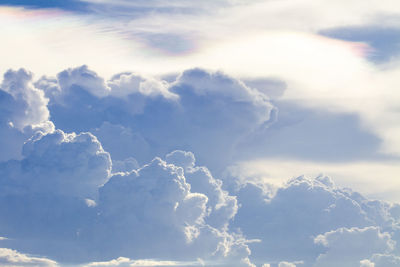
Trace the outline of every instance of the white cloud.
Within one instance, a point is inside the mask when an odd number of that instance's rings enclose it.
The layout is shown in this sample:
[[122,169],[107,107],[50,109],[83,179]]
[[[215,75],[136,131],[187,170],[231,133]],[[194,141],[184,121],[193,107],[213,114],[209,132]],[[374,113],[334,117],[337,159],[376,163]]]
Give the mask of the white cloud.
[[[45,135],[39,134],[27,142],[24,147],[24,159],[17,161],[8,161],[0,164],[1,204],[0,234],[9,237],[13,246],[30,253],[49,255],[59,261],[75,261],[104,260],[120,256],[124,257],[147,258],[153,257],[188,261],[198,258],[220,262],[224,264],[239,262],[244,266],[252,266],[248,258],[250,254],[246,239],[239,233],[231,232],[228,228],[229,222],[235,214],[237,209],[236,199],[221,189],[221,181],[214,179],[206,168],[192,167],[186,170],[157,158],[137,170],[110,175],[111,169],[111,159],[94,136],[89,133],[68,134],[56,129],[54,133]],[[193,155],[190,153],[176,152],[169,155],[170,160],[176,154]],[[192,191],[185,174],[194,182]],[[141,264],[147,261],[133,261],[129,264]],[[115,264],[124,263],[123,258],[119,258]]]
[[280,262],[278,265],[278,267],[296,267],[296,264],[288,262]]
[[45,133],[54,131],[54,125],[49,120],[49,111],[47,107],[48,101],[44,96],[43,92],[35,87],[32,83],[33,74],[23,69],[17,71],[9,70],[4,75],[3,81],[0,85],[0,126],[1,130],[0,137],[0,144],[2,148],[0,155],[0,161],[4,161],[10,159],[21,159],[22,147],[26,139],[32,136],[35,132],[40,131]]
[[79,258],[83,252],[80,247],[70,245],[78,239],[82,228],[86,227],[96,210],[87,206],[88,198],[92,205],[98,194],[98,187],[107,181],[111,170],[111,161],[108,153],[104,151],[95,137],[89,133],[73,134],[66,134],[58,130],[53,133],[45,135],[38,134],[24,144],[24,159],[16,161],[12,160],[0,164],[1,183],[0,195],[1,201],[0,210],[3,215],[0,219],[1,235],[9,237],[8,244],[13,244],[16,249],[23,248],[24,252],[46,255],[59,259],[72,254]]
[[[230,227],[238,227],[248,239],[259,239],[260,242],[249,244],[254,261],[274,262],[288,260],[295,264],[299,261],[304,261],[307,267],[320,255],[324,253],[324,248],[314,243],[314,239],[319,235],[318,244],[328,244],[322,241],[331,240],[320,235],[341,228],[351,229],[353,227],[363,228],[372,227],[374,234],[382,229],[389,232],[397,232],[396,222],[391,213],[392,204],[371,200],[349,189],[338,188],[329,177],[320,176],[314,179],[309,179],[302,177],[294,178],[281,187],[271,189],[264,185],[258,185],[251,183],[238,184],[233,194],[237,196],[239,209]],[[376,234],[385,241],[392,250],[394,243],[390,234]],[[362,254],[359,258],[355,258],[358,264],[360,260],[366,259],[373,254],[385,252],[378,249],[367,255]],[[358,253],[356,245],[347,247],[349,255]],[[327,261],[334,264],[335,260],[346,256],[335,255]]]
[[[96,198],[98,188],[106,182],[110,173],[111,165],[111,160],[109,154],[105,152],[96,137],[89,133],[73,134],[67,134],[57,129],[54,133],[46,135],[39,135],[34,137],[25,144],[23,151],[25,157],[21,164],[21,169],[19,174],[14,174],[18,181],[17,184],[21,184],[30,185],[28,191],[33,192],[51,191],[52,193],[83,198],[87,197]],[[10,176],[6,171],[5,176]]]
[[182,166],[185,170],[185,175],[188,182],[191,186],[191,191],[204,194],[208,197],[207,206],[207,213],[210,215],[206,218],[206,222],[213,227],[227,229],[229,221],[233,219],[237,211],[238,207],[236,198],[234,196],[230,196],[226,191],[222,189],[222,181],[214,178],[206,167],[195,167],[195,159],[193,153],[181,151],[174,151],[166,156],[167,163],[172,163],[177,166]]
[[[334,178],[336,183],[341,186],[352,188],[372,198],[382,199],[396,202],[400,201],[397,189],[399,185],[397,175],[400,171],[399,164],[397,161],[373,161],[349,162],[343,163],[306,161],[291,159],[276,159],[266,158],[264,159],[256,160],[238,163],[237,165],[230,167],[230,171],[235,175],[245,179],[270,183],[279,186],[283,184],[288,177],[294,177],[302,175],[313,177],[322,173],[330,176]],[[379,180],[375,179],[379,173]]]
[[[108,24],[94,19],[90,20],[92,25],[88,25],[82,17],[62,17],[61,22],[55,23],[58,16],[46,18],[44,25],[50,25],[51,33],[34,20],[35,11],[26,11],[15,9],[7,9],[4,24],[11,23],[15,29],[3,31],[5,51],[22,51],[26,43],[30,43],[33,50],[27,54],[19,52],[14,56],[2,56],[11,59],[3,68],[22,64],[33,69],[43,68],[42,64],[38,66],[36,57],[51,58],[53,62],[62,62],[69,65],[90,64],[102,73],[110,74],[128,69],[139,70],[144,73],[158,74],[181,71],[196,66],[213,69],[220,69],[241,77],[278,77],[289,84],[283,98],[310,107],[337,112],[351,112],[359,115],[367,129],[375,133],[384,140],[382,152],[395,155],[400,153],[398,118],[397,110],[400,96],[393,88],[397,88],[398,66],[396,62],[382,69],[371,64],[361,55],[370,48],[364,44],[334,40],[314,34],[320,29],[350,25],[393,24],[391,19],[399,15],[398,3],[392,0],[369,2],[368,6],[360,0],[342,2],[300,0],[298,1],[275,1],[247,3],[205,14],[201,12],[188,15],[166,13],[141,17],[130,22],[108,21]],[[161,32],[196,40],[199,48],[186,54],[172,56],[154,52],[158,49],[140,43],[139,39],[148,34],[157,34]],[[139,89],[150,94],[163,91],[163,84],[153,80],[143,84]],[[59,48],[45,49],[49,35],[60,42]],[[26,23],[18,19],[19,14],[27,15],[33,21],[26,30]],[[12,38],[15,32],[22,32],[23,40]],[[47,73],[66,66],[52,66]],[[110,25],[121,36],[110,30],[105,32],[103,27],[110,29]],[[129,84],[137,79],[132,76],[125,81]],[[66,24],[69,31],[66,37],[64,28]],[[389,21],[380,19],[386,16]]]
[[[212,218],[215,212],[221,219],[220,224],[224,225],[231,218],[232,214],[222,218],[219,210],[232,209],[234,215],[236,203],[233,198],[224,193],[213,178],[202,173],[198,173],[198,179],[203,179],[202,184],[192,186],[187,182],[195,180],[185,179],[197,171],[197,167],[192,171],[185,171],[180,167],[165,162],[156,157],[150,164],[144,166],[138,170],[123,174],[115,174],[110,179],[100,190],[100,197],[98,205],[100,217],[93,233],[104,233],[100,236],[94,234],[94,238],[106,255],[128,255],[132,257],[150,257],[165,258],[169,256],[185,260],[196,258],[219,260],[223,262],[239,261],[248,256],[249,252],[245,241],[241,236],[230,233],[226,227],[221,229],[213,228],[212,220],[210,224],[208,218]],[[214,191],[223,199],[216,203]],[[230,201],[234,201],[231,208]],[[102,229],[108,229],[105,233]]]
[[363,229],[355,228],[341,228],[337,230],[328,232],[315,238],[315,242],[323,245],[328,248],[327,252],[319,256],[314,266],[319,267],[341,266],[346,267],[358,266],[360,261],[376,253],[381,253],[390,252],[394,249],[395,243],[391,238],[390,233],[381,233],[378,227],[368,227]]
[[371,262],[368,260],[361,260],[360,263],[360,267],[375,267],[375,264]]
[[53,267],[59,266],[58,265],[55,261],[44,258],[30,256],[25,254],[19,253],[18,251],[6,248],[0,248],[0,265],[6,267],[27,266],[46,267],[44,266]]
[[[135,74],[129,73],[115,75],[111,80],[105,81],[95,73],[83,66],[75,69],[70,69],[59,74],[57,79],[43,78],[36,84],[45,90],[50,99],[49,107],[52,119],[57,127],[65,131],[92,131],[116,160],[123,160],[127,157],[135,157],[141,165],[153,158],[180,148],[194,152],[202,163],[214,168],[222,168],[231,158],[236,143],[256,129],[264,127],[271,118],[273,107],[267,96],[237,80],[221,72],[211,72],[200,69],[185,70],[174,82],[168,83],[168,87],[145,91],[135,88],[135,83],[128,91],[123,83],[125,78],[139,77]],[[166,86],[167,82],[161,80],[154,83]],[[113,92],[125,91],[124,95]],[[58,82],[60,90],[54,89]],[[145,81],[154,81],[152,77]],[[101,93],[94,93],[97,89]]]
[[173,261],[151,260],[132,260],[128,258],[120,257],[118,258],[110,261],[104,262],[95,262],[84,265],[84,267],[101,266],[105,266],[109,267],[114,266],[140,266],[144,267],[153,266],[204,266],[199,262],[185,262]]

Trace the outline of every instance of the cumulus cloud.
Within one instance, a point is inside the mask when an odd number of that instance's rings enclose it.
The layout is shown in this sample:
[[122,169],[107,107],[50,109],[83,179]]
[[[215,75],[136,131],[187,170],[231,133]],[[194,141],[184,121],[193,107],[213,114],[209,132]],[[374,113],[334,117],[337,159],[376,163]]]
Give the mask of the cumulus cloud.
[[2,148],[0,152],[0,161],[4,161],[10,159],[16,159],[21,157],[23,143],[27,139],[36,131],[51,132],[54,128],[53,124],[49,121],[49,111],[47,107],[48,101],[45,97],[43,91],[36,88],[33,84],[33,74],[23,69],[16,70],[18,71],[11,70],[7,71],[0,86],[0,145]]
[[208,197],[207,210],[208,215],[206,219],[206,222],[211,225],[218,228],[227,228],[230,221],[236,214],[238,207],[236,197],[228,195],[228,192],[222,189],[222,181],[213,177],[209,170],[205,167],[195,167],[195,159],[193,153],[181,151],[174,151],[166,156],[166,161],[175,165],[183,167],[185,171],[186,180],[190,183],[192,192],[202,193]]
[[[54,78],[44,77],[32,84],[32,74],[23,70],[7,73],[1,86],[0,100],[6,104],[0,108],[0,119],[9,136],[19,132],[20,156],[0,163],[0,212],[5,215],[0,218],[0,236],[9,236],[8,246],[21,251],[42,255],[67,263],[89,262],[93,265],[120,265],[192,262],[196,259],[212,264],[250,266],[267,262],[287,266],[307,265],[326,266],[338,264],[338,258],[348,265],[397,263],[398,252],[395,242],[400,240],[398,205],[369,199],[349,189],[337,187],[329,177],[319,176],[314,179],[299,177],[290,180],[282,186],[258,184],[229,177],[219,180],[219,171],[242,151],[237,146],[241,140],[259,130],[268,127],[274,108],[267,96],[224,73],[193,69],[182,72],[172,83],[131,73],[122,73],[105,80],[87,67],[83,66],[62,71]],[[347,244],[348,254],[340,249],[348,238],[355,242]],[[369,241],[371,246],[360,249],[360,243]],[[158,259],[153,261],[132,259]]]
[[361,260],[360,263],[360,267],[375,267],[375,264],[372,262],[368,260]]
[[[104,247],[103,251],[111,256],[120,254],[132,257],[152,257],[163,258],[172,257],[176,259],[187,260],[195,258],[201,258],[228,261],[236,259],[232,262],[247,258],[249,251],[245,240],[241,235],[228,232],[226,227],[215,225],[212,220],[214,212],[219,216],[219,209],[232,208],[224,203],[215,202],[215,193],[211,190],[207,191],[202,188],[212,188],[223,193],[222,189],[217,185],[212,177],[199,175],[198,179],[204,179],[202,187],[195,184],[190,184],[193,180],[188,178],[193,172],[188,172],[178,165],[170,164],[156,157],[151,163],[135,171],[113,175],[110,179],[100,190],[100,196],[98,205],[99,215],[98,223],[95,227],[94,233],[103,232],[101,236],[94,234],[93,238]],[[230,217],[223,219],[221,225],[227,224]],[[234,200],[225,193],[226,202]],[[186,153],[179,150],[173,154]],[[170,154],[167,158],[173,158]]]
[[85,199],[96,199],[98,194],[98,187],[104,184],[107,180],[111,170],[111,161],[108,153],[104,151],[96,138],[89,133],[73,134],[66,134],[58,130],[53,133],[45,135],[39,133],[27,142],[24,146],[24,158],[20,160],[11,160],[0,164],[0,182],[1,186],[0,193],[1,202],[0,209],[3,215],[0,219],[1,235],[9,237],[8,242],[29,252],[47,255],[67,256],[72,251],[79,251],[78,247],[69,245],[78,238],[80,229],[88,223],[94,211]]
[[46,267],[44,266],[51,267],[55,267],[59,265],[55,262],[55,261],[44,258],[37,257],[33,257],[22,253],[19,253],[18,251],[6,248],[0,248],[0,262],[1,266],[6,266],[4,267],[11,266],[15,267],[18,266],[27,266]]
[[[186,166],[176,160],[174,165],[157,158],[137,170],[132,169],[128,172],[121,172],[111,175],[111,157],[103,149],[96,137],[89,133],[69,134],[57,130],[47,135],[37,134],[24,145],[24,159],[4,162],[0,164],[1,203],[0,210],[3,215],[0,220],[1,235],[11,237],[7,241],[10,246],[32,253],[46,255],[64,262],[79,262],[91,260],[106,260],[122,256],[133,258],[155,258],[190,261],[199,258],[221,262],[225,264],[241,262],[240,266],[253,266],[248,258],[250,251],[247,245],[247,240],[239,233],[231,232],[227,226],[237,210],[236,199],[221,189],[221,181],[215,180],[206,168],[195,167],[193,153],[177,151],[166,157],[170,159],[188,155],[193,162]],[[199,180],[192,188],[184,175],[187,174]],[[130,264],[140,264],[133,260]]]
[[280,262],[278,265],[278,267],[295,267],[297,266],[293,263],[287,262],[283,261],[285,262]]
[[[239,140],[256,129],[263,126],[270,118],[270,114],[273,107],[266,95],[248,87],[242,82],[220,72],[210,72],[200,69],[193,69],[185,71],[174,81],[170,83],[152,78],[145,78],[133,73],[120,73],[106,81],[85,66],[66,70],[58,74],[56,79],[43,77],[37,84],[45,91],[50,100],[49,107],[53,121],[57,127],[65,131],[92,131],[116,160],[122,160],[126,157],[135,157],[142,165],[156,156],[163,155],[178,148],[194,152],[202,163],[215,169],[222,162],[226,164],[232,156],[235,145]],[[118,149],[119,137],[125,142],[119,142],[125,149]]]
[[[392,205],[386,202],[369,200],[358,193],[348,189],[337,187],[329,177],[321,176],[314,179],[300,177],[290,180],[283,186],[277,188],[252,183],[248,183],[236,185],[236,190],[231,188],[231,194],[237,195],[239,209],[230,227],[238,227],[248,239],[259,239],[260,242],[249,244],[252,254],[252,259],[270,262],[286,260],[295,261],[303,261],[307,264],[311,264],[319,255],[324,253],[326,247],[319,245],[314,242],[315,238],[321,234],[343,228],[348,229],[355,227],[362,229],[370,226],[371,231],[388,243],[388,247],[393,248],[392,236],[387,233],[377,235],[380,229],[387,229],[388,232],[397,231],[396,223],[390,212]],[[349,247],[349,254],[357,252],[355,247]],[[367,255],[371,257],[373,253],[381,253],[386,250],[378,250]],[[357,258],[357,264],[362,260],[367,257]],[[336,254],[336,258],[340,259],[342,257]]]
[[2,90],[10,94],[17,103],[9,103],[8,107],[13,110],[8,110],[9,120],[17,129],[22,130],[27,126],[39,124],[45,121],[49,118],[49,112],[47,108],[47,100],[44,96],[43,92],[39,90],[32,85],[32,73],[29,72],[23,69],[19,69],[18,71],[9,70],[4,74],[4,78],[1,87]]
[[390,252],[394,249],[395,243],[391,238],[390,233],[381,233],[378,227],[367,227],[362,229],[358,228],[342,228],[317,236],[314,241],[328,248],[327,252],[322,254],[318,257],[314,266],[318,267],[321,266],[342,266],[346,267],[357,266],[360,262],[362,260],[376,253],[385,253]]
[[[11,162],[5,163],[8,168],[9,165],[19,163],[19,173],[15,174],[17,184],[29,186],[29,192],[36,192],[49,191],[55,194],[74,196],[83,198],[87,197],[96,198],[97,189],[107,181],[110,172],[111,164],[111,160],[109,154],[105,152],[96,137],[89,133],[73,134],[66,134],[59,129],[53,133],[46,135],[39,134],[30,139],[24,146],[23,151],[24,159],[19,162]],[[6,171],[5,177],[9,176]],[[15,166],[13,171],[16,171]]]

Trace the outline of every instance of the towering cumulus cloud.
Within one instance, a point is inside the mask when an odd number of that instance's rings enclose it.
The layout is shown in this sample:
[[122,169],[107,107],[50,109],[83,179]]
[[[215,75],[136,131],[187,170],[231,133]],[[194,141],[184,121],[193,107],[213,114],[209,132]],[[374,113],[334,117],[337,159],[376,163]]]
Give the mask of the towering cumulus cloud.
[[48,99],[45,98],[43,91],[36,88],[32,83],[32,73],[23,69],[16,71],[10,70],[5,73],[3,81],[0,85],[0,148],[0,161],[19,158],[21,157],[23,143],[28,138],[36,131],[49,132],[53,130],[53,124],[48,121],[49,117],[49,111],[47,107]]
[[[221,189],[221,182],[213,178],[206,168],[195,167],[193,154],[187,152],[175,151],[167,156],[169,163],[157,158],[137,170],[111,174],[111,157],[103,149],[96,137],[89,133],[67,134],[60,130],[47,134],[37,133],[24,144],[22,160],[12,160],[0,163],[0,193],[1,201],[0,234],[9,238],[3,242],[11,247],[31,253],[46,255],[63,262],[78,262],[106,260],[123,256],[134,258],[159,258],[184,260],[203,259],[215,262],[250,264],[248,257],[250,253],[243,234],[230,232],[227,226],[237,210],[236,198]],[[185,178],[186,173],[193,178],[194,184],[193,189]],[[6,250],[15,254],[13,250]]]
[[[90,131],[98,136],[105,149],[110,151],[114,160],[122,160],[127,157],[135,157],[142,165],[156,156],[161,156],[178,148],[195,152],[200,162],[215,168],[228,163],[236,143],[242,138],[268,121],[273,107],[265,95],[237,80],[219,72],[212,73],[199,69],[186,70],[172,83],[142,76],[132,73],[123,73],[113,76],[109,81],[105,81],[85,66],[73,69],[69,69],[59,73],[55,79],[43,77],[36,85],[43,89],[50,100],[49,107],[53,121],[58,128],[67,131]],[[125,149],[115,149],[117,141],[121,135],[125,142]]]
[[[100,249],[111,256],[125,255],[136,258],[140,257],[151,258],[166,258],[171,257],[182,260],[189,260],[198,258],[220,260],[224,258],[232,258],[240,262],[241,258],[246,258],[249,252],[244,239],[241,235],[228,232],[228,228],[208,222],[215,216],[221,216],[215,208],[217,204],[221,205],[220,209],[226,209],[227,203],[215,203],[215,194],[204,195],[204,188],[214,188],[215,191],[219,190],[222,195],[236,204],[235,198],[229,196],[216,185],[213,178],[201,173],[198,178],[204,180],[203,188],[190,185],[183,168],[173,164],[169,164],[157,157],[148,164],[136,171],[116,174],[100,189],[100,197],[98,205],[99,213],[99,221],[95,227],[93,239],[98,239],[97,244],[105,247]],[[222,223],[228,223],[229,217],[222,218]],[[193,174],[190,170],[188,175]]]

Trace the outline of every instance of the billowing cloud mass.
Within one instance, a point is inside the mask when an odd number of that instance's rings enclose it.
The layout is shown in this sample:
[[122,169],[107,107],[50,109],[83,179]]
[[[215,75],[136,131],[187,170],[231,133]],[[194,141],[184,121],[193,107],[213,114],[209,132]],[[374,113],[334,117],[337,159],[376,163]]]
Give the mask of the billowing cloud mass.
[[391,238],[389,233],[381,233],[378,227],[368,227],[363,229],[355,228],[341,228],[337,230],[328,232],[322,235],[317,236],[314,240],[315,242],[328,248],[328,251],[318,257],[315,266],[321,267],[324,266],[357,266],[361,260],[367,258],[376,253],[390,253],[394,248],[395,243]]
[[[375,200],[369,200],[358,193],[350,190],[337,187],[329,177],[320,176],[314,179],[300,177],[290,180],[282,187],[277,188],[249,183],[237,186],[236,193],[240,208],[231,225],[233,227],[238,227],[245,233],[247,238],[261,240],[261,242],[248,244],[255,259],[261,256],[263,260],[276,261],[288,260],[293,261],[304,261],[307,266],[327,266],[331,264],[335,266],[354,266],[354,262],[359,262],[378,253],[388,253],[394,250],[396,242],[390,238],[398,239],[399,220],[392,213],[393,205]],[[355,235],[347,238],[354,240],[354,245],[346,241],[346,235]],[[364,246],[365,241],[370,244],[370,248]],[[358,234],[362,240],[355,241]],[[342,260],[340,264],[334,260]],[[344,254],[347,250],[349,257]]]
[[276,1],[254,0],[134,0],[55,0],[49,1],[3,0],[0,4],[0,71],[3,75],[0,85],[0,266],[69,266],[73,267],[112,266],[318,267],[400,267],[400,179],[400,86],[400,2],[396,0],[284,0]]
[[[203,188],[190,185],[186,179],[186,172],[180,167],[156,158],[151,163],[131,172],[114,174],[106,184],[100,188],[100,196],[98,204],[99,215],[98,222],[95,226],[92,238],[97,241],[98,247],[104,252],[112,256],[120,254],[136,258],[148,258],[152,257],[163,258],[173,257],[174,259],[189,260],[195,258],[209,258],[212,254],[216,259],[230,256],[239,260],[248,256],[248,249],[244,239],[241,235],[228,232],[226,227],[222,227],[234,214],[221,219],[223,225],[217,228],[207,220],[213,220],[215,216],[221,216],[219,210],[228,209],[230,199],[236,204],[235,199],[229,196],[216,185],[212,177],[199,175],[198,179],[204,179]],[[204,187],[213,188],[226,198],[224,203],[215,203],[213,194],[203,194]],[[97,233],[103,233],[100,237]]]
[[[56,78],[42,78],[35,84],[43,90],[50,100],[49,105],[52,120],[57,127],[65,131],[91,131],[99,138],[105,149],[111,153],[113,159],[122,160],[128,157],[135,157],[142,165],[156,156],[164,155],[175,149],[183,149],[193,151],[202,163],[215,168],[228,163],[239,140],[269,122],[273,106],[266,95],[247,86],[242,82],[219,72],[210,72],[199,69],[186,70],[172,82],[143,77],[130,73],[122,73],[114,76],[106,82],[94,72],[83,66],[75,69],[69,69],[59,73]],[[124,146],[123,150],[118,146]]]
[[16,248],[24,248],[29,252],[47,255],[62,254],[69,255],[80,248],[69,245],[79,237],[79,230],[89,222],[94,210],[89,209],[90,203],[98,198],[98,187],[104,184],[108,179],[111,169],[111,161],[108,153],[104,151],[95,137],[89,133],[73,134],[66,134],[58,130],[53,133],[45,135],[40,133],[30,139],[24,146],[24,158],[20,160],[12,160],[0,163],[0,208],[2,216],[0,217],[1,235],[10,238],[4,242],[12,244],[17,243]]
[[262,266],[278,267],[309,266],[395,266],[399,263],[400,221],[400,205],[368,198],[350,189],[337,186],[331,178],[322,175],[312,179],[303,176],[291,179],[281,186],[247,180],[224,171],[226,166],[245,153],[243,140],[252,137],[256,145],[260,133],[267,131],[276,118],[276,109],[267,95],[226,74],[198,69],[187,70],[168,81],[126,72],[105,80],[86,66],[61,71],[56,77],[42,77],[35,81],[32,74],[25,70],[7,72],[1,85],[0,96],[0,117],[4,144],[10,145],[9,149],[2,150],[0,165],[0,223],[1,260],[15,262],[9,265],[46,265],[66,264],[82,266]]
[[[23,158],[19,160],[11,160],[0,163],[0,195],[2,199],[0,207],[1,216],[0,220],[1,236],[7,236],[5,245],[35,254],[47,255],[59,261],[76,263],[84,261],[107,260],[121,256],[136,258],[159,258],[184,260],[203,259],[235,263],[240,262],[246,266],[250,264],[248,257],[250,253],[245,237],[240,233],[231,232],[227,226],[237,211],[237,200],[221,188],[222,182],[213,178],[205,167],[196,167],[193,153],[176,151],[166,156],[173,164],[169,164],[158,157],[136,171],[133,167],[127,172],[111,173],[111,159],[109,153],[104,151],[99,141],[91,133],[69,134],[57,129],[52,133],[45,134],[38,132],[23,145]],[[193,187],[186,181],[185,172],[198,182],[193,181]]]

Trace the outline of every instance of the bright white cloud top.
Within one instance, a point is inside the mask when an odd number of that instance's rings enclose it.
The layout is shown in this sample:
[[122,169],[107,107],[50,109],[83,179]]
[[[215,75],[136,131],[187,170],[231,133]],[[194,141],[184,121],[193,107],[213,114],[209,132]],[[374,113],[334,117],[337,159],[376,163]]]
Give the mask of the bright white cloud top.
[[399,203],[400,129],[399,57],[400,7],[396,1],[250,1],[238,0],[198,1],[129,1],[77,0],[40,2],[6,0],[0,3],[0,23],[7,26],[1,28],[0,71],[4,74],[0,87],[0,266],[200,266],[327,267],[331,266],[366,267],[400,266],[400,207]]

